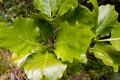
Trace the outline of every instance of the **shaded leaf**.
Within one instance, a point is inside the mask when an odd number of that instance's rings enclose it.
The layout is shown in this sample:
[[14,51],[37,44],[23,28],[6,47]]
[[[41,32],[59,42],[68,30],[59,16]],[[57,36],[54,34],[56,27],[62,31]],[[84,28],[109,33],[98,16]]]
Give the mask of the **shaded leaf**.
[[13,55],[14,59],[18,59],[22,57],[24,57],[30,54],[30,52],[35,50],[39,45],[38,42],[37,37],[39,37],[39,29],[38,27],[34,25],[34,20],[29,18],[25,18],[27,19],[21,17],[19,18],[14,19],[14,23],[13,26],[7,26],[7,24],[5,23],[0,23],[0,48],[8,49],[12,51],[13,52],[15,53]]
[[106,33],[104,32],[109,32],[110,34],[110,32],[109,28],[110,30],[112,26],[113,28],[113,26],[117,20],[118,16],[118,14],[115,10],[114,6],[107,4],[109,5],[103,5],[99,7],[99,15],[98,20],[96,34],[98,35]]
[[94,53],[95,57],[100,59],[104,62],[103,63],[109,66],[112,66],[113,67],[115,72],[118,71],[118,67],[120,64],[119,60],[120,62],[120,57],[119,59],[120,55],[120,51],[118,51],[111,45],[103,43],[99,43],[97,44],[96,44],[92,50]]
[[88,0],[92,3],[93,7],[93,12],[92,10],[93,17],[93,21],[94,25],[93,30],[96,30],[96,27],[98,19],[98,15],[99,13],[97,0]]
[[39,80],[43,78],[43,79],[48,80],[57,80],[62,77],[62,75],[65,70],[67,66],[60,61],[58,60],[57,59],[54,55],[47,52],[48,53],[43,54],[39,53],[35,53],[29,56],[27,60],[23,66],[27,75],[27,77],[31,80]]
[[39,28],[40,34],[39,41],[42,42],[47,42],[52,36],[52,30],[53,30],[51,25],[47,22],[42,20],[37,20],[35,21],[37,25]]
[[[64,21],[65,20],[69,22],[69,24],[75,25],[76,21],[78,21],[80,25],[85,26],[83,27],[88,27],[92,28],[94,23],[93,22],[93,16],[91,11],[87,8],[81,5],[79,5],[74,9],[69,10],[66,14],[61,17],[62,20]],[[89,17],[89,18],[88,19],[88,17]]]
[[66,61],[73,62],[73,58],[79,59],[81,62],[85,62],[87,61],[86,54],[85,54],[90,44],[92,37],[93,39],[93,34],[90,30],[89,27],[85,28],[81,28],[83,27],[79,25],[77,21],[75,26],[70,26],[68,22],[63,22],[65,23],[61,23],[60,28],[57,32],[56,36],[56,40],[55,47],[56,45],[55,53],[57,56],[57,57],[62,59],[62,61]]

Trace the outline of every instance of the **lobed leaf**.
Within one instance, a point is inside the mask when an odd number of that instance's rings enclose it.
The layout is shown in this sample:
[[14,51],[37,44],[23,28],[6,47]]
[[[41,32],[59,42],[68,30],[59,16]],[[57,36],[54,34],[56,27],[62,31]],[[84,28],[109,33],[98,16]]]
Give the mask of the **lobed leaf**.
[[94,36],[92,32],[91,32],[89,27],[85,28],[82,28],[78,23],[77,21],[75,26],[70,26],[68,22],[63,22],[62,24],[61,22],[60,29],[57,31],[56,36],[56,41],[55,45],[56,49],[55,48],[55,53],[57,56],[57,57],[62,59],[62,61],[66,61],[73,62],[73,58],[79,59],[81,62],[85,62],[87,61],[86,54],[85,54],[90,44],[91,40],[93,37]]
[[56,58],[53,54],[46,52],[48,53],[43,54],[39,53],[35,53],[29,56],[27,60],[23,66],[27,75],[27,77],[31,80],[42,80],[40,79],[47,80],[57,80],[62,77],[62,75],[65,70],[67,66],[61,62],[62,61],[56,59]]
[[30,54],[31,51],[35,51],[35,49],[39,46],[37,37],[39,37],[39,29],[38,27],[34,25],[34,20],[29,18],[24,18],[21,17],[19,18],[14,19],[13,23],[14,22],[13,26],[9,26],[5,23],[0,23],[0,48],[12,50],[11,51],[14,53],[13,56],[15,60],[18,59],[19,59],[26,56]]

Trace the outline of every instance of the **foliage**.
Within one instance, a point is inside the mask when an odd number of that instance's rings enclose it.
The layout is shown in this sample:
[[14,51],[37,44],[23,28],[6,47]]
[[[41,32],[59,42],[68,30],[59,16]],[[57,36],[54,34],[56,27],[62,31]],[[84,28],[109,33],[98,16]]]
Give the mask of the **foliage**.
[[[78,3],[77,0],[34,0],[33,3],[36,9],[37,9],[41,12],[35,13],[29,18],[17,17],[12,20],[13,24],[9,25],[5,22],[0,22],[0,48],[4,49],[8,49],[13,52],[12,57],[12,61],[16,63],[16,64],[24,69],[27,76],[30,80],[41,80],[39,79],[46,80],[57,80],[61,78],[61,77],[66,74],[64,72],[73,74],[73,75],[77,73],[82,69],[86,69],[88,66],[92,68],[92,64],[89,64],[89,57],[88,59],[87,53],[94,56],[102,61],[103,61],[104,64],[108,66],[112,66],[115,72],[119,71],[118,70],[118,66],[120,65],[119,59],[120,55],[119,56],[120,51],[119,44],[120,40],[119,31],[119,27],[120,23],[118,21],[117,23],[118,13],[115,11],[114,6],[107,4],[108,5],[103,5],[99,7],[96,0],[89,0],[89,2],[93,5],[93,9],[91,10],[90,10],[86,7]],[[88,72],[94,75],[86,75],[86,72],[83,71],[80,76],[84,76],[87,78],[85,79],[90,79],[89,76],[96,76],[92,79],[98,80],[100,79],[98,75],[95,75],[95,72],[92,70]],[[106,70],[107,69],[102,69],[102,71],[108,71],[112,69]],[[72,73],[71,69],[72,71],[74,67],[74,71]],[[99,74],[102,76],[104,73]]]

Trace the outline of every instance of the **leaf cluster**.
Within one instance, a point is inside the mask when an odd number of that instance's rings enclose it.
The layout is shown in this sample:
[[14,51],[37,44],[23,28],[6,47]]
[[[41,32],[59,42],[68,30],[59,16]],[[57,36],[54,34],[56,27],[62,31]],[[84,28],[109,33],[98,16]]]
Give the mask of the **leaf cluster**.
[[[92,54],[97,58],[102,60],[104,64],[108,66],[112,66],[115,72],[119,71],[118,70],[118,66],[120,65],[119,59],[120,55],[120,37],[119,33],[120,27],[119,29],[120,23],[117,21],[118,15],[113,6],[109,4],[98,7],[97,1],[95,0],[89,0],[89,1],[93,6],[92,12],[91,10],[90,10],[86,7],[80,4],[79,4],[77,0],[34,0],[33,3],[36,9],[40,11],[39,13],[33,13],[31,17],[29,18],[17,17],[13,19],[13,23],[10,27],[6,22],[0,22],[0,48],[4,49],[8,49],[13,52],[12,57],[12,61],[16,63],[16,64],[24,69],[28,79],[33,80],[56,80],[60,79],[65,71],[69,67],[71,63],[78,63],[74,66],[76,66],[81,63],[84,64],[89,63],[86,61],[88,61],[86,53]],[[76,69],[81,70],[77,68],[76,67],[75,72],[76,74]],[[75,65],[71,65],[71,69],[73,66]]]

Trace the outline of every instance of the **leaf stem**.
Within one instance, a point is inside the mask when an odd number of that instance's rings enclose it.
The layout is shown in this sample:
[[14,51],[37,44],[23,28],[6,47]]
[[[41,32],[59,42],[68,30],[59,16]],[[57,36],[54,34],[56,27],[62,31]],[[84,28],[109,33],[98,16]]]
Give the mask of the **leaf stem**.
[[111,38],[109,39],[97,40],[97,42],[109,41],[111,41],[120,40],[120,38]]

